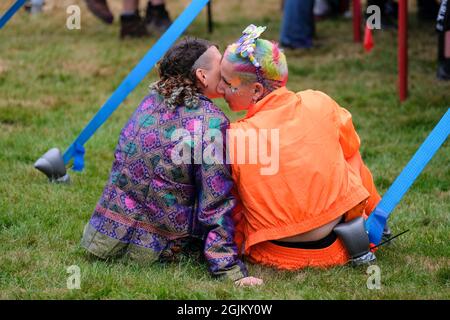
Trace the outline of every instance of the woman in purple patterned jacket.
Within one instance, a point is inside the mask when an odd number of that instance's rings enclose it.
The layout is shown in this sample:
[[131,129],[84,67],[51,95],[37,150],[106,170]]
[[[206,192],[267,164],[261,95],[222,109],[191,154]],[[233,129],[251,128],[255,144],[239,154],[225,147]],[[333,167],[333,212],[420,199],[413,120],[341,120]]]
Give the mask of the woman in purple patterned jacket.
[[[233,240],[234,230],[231,213],[237,201],[231,192],[233,185],[229,166],[222,161],[206,161],[202,158],[214,140],[220,141],[229,125],[228,118],[208,99],[220,97],[216,90],[220,77],[220,67],[221,55],[217,47],[205,40],[188,38],[179,42],[168,51],[158,65],[160,80],[151,86],[151,92],[141,103],[121,132],[108,182],[89,222],[84,229],[82,244],[89,252],[101,258],[124,256],[136,261],[147,263],[158,261],[174,261],[178,255],[195,247],[195,243],[201,243],[204,255],[214,276],[229,278],[239,285],[261,285],[262,280],[248,276],[245,265],[238,258],[236,245]],[[225,160],[225,147],[221,145],[209,154]]]

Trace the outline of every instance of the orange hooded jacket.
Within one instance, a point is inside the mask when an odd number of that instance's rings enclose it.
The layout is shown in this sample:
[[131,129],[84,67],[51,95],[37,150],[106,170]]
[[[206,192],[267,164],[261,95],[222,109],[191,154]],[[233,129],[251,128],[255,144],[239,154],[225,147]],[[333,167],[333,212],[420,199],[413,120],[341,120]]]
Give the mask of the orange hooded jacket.
[[[262,242],[292,236],[310,231],[334,220],[345,213],[353,215],[348,220],[365,212],[358,204],[364,203],[366,213],[370,213],[380,199],[373,182],[371,173],[363,163],[359,153],[360,140],[353,126],[351,114],[322,92],[310,90],[294,93],[283,87],[274,91],[261,100],[250,110],[245,118],[232,124],[228,139],[233,176],[242,203],[234,212],[234,220],[236,224],[236,234],[235,239],[242,252],[248,254],[251,247]],[[278,170],[273,174],[263,175],[261,169],[269,166],[258,157],[257,163],[236,163],[236,155],[245,150],[247,153],[261,148],[264,142],[270,151],[273,144],[279,144],[278,155],[275,148],[272,157],[278,156]],[[269,129],[263,136],[268,137],[255,143],[247,139],[245,144],[239,145],[239,141],[236,137],[248,135],[253,129],[257,131],[261,129]],[[279,129],[279,142],[273,140],[270,129]]]

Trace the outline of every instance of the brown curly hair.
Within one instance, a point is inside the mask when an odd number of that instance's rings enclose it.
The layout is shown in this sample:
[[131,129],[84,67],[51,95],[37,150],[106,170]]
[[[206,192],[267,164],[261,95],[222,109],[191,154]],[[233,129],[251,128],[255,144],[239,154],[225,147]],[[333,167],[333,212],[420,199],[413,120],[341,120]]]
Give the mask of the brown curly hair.
[[174,45],[164,56],[159,62],[157,67],[160,80],[150,86],[150,89],[156,91],[162,96],[167,107],[174,110],[177,106],[185,105],[188,108],[195,108],[199,103],[200,90],[197,86],[197,79],[193,67],[198,58],[212,46],[219,47],[207,40],[187,37]]

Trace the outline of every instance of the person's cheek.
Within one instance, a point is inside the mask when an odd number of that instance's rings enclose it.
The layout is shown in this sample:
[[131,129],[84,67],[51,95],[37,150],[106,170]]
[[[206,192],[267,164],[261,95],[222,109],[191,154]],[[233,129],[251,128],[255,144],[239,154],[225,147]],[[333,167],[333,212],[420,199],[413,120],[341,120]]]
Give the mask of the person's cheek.
[[219,81],[217,87],[216,91],[220,94],[223,95],[225,95],[225,92],[224,87],[222,81]]
[[224,95],[223,89],[222,91],[220,84],[221,82],[221,76],[220,71],[216,76],[215,83],[216,87],[216,91],[219,96],[219,97],[223,97]]

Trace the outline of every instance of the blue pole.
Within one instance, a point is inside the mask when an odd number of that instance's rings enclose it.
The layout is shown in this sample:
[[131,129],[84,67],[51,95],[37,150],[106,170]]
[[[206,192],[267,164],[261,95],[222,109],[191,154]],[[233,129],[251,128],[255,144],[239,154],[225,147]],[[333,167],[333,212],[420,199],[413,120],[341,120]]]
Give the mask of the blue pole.
[[180,15],[128,75],[101,108],[80,134],[65,152],[63,158],[66,165],[73,156],[74,162],[73,170],[80,171],[84,168],[84,159],[83,161],[84,150],[83,146],[86,142],[120,105],[123,101],[137,86],[180,36],[207,4],[210,0],[193,0],[185,10]]
[[424,142],[419,148],[415,154],[385,194],[376,208],[370,215],[366,222],[366,229],[368,232],[370,242],[376,245],[380,243],[382,236],[383,230],[387,220],[394,209],[437,151],[446,140],[450,132],[450,107]]
[[3,28],[3,27],[18,10],[24,5],[27,0],[17,0],[6,12],[0,19],[0,29]]

